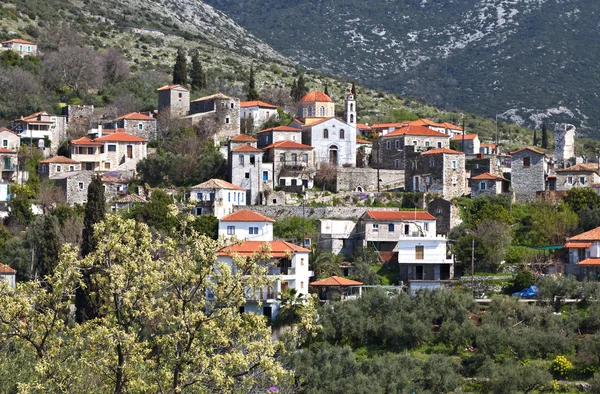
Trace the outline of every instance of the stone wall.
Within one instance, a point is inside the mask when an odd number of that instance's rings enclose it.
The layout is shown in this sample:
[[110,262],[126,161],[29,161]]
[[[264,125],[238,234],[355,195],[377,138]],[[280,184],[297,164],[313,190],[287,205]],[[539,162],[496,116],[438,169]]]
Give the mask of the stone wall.
[[[337,177],[336,190],[357,191],[377,191],[378,187],[377,169],[371,168],[340,167],[337,171]],[[379,171],[380,187],[381,191],[392,189],[404,188],[404,170],[388,170],[382,169]]]
[[[517,202],[532,202],[536,201],[536,192],[545,190],[545,176],[546,168],[544,155],[526,149],[514,154],[512,158],[512,162],[511,185]],[[530,163],[528,167],[524,165],[524,157],[529,157]]]
[[254,206],[250,207],[244,206],[238,206],[234,207],[234,211],[249,209],[274,219],[278,219],[284,217],[295,216],[318,219],[328,218],[339,219],[356,220],[367,210],[390,211],[398,211],[398,208],[383,208],[361,207],[336,207],[330,206],[326,207],[298,206],[272,205],[274,206]]

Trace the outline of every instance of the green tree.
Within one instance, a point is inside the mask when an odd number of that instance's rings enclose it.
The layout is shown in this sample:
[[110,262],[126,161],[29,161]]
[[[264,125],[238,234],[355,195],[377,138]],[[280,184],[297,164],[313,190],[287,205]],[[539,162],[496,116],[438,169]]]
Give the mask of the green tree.
[[544,149],[548,149],[549,145],[548,136],[547,127],[545,123],[543,123],[542,126],[541,146]]
[[302,243],[306,235],[316,234],[317,228],[316,219],[305,218],[297,216],[286,216],[288,217],[283,217],[275,221],[273,228],[274,236],[277,238],[288,240],[295,243]]
[[257,89],[256,90],[255,74],[253,66],[251,66],[248,79],[246,90],[246,99],[249,101],[257,100],[259,99],[259,95]]
[[340,264],[339,258],[328,250],[321,249],[313,247],[310,254],[309,259],[309,263],[311,271],[313,271],[316,277],[328,277],[334,275],[339,275],[340,268],[339,264]]
[[185,50],[183,47],[179,47],[177,52],[176,61],[173,70],[173,84],[187,85],[188,68],[187,63],[187,55]]
[[291,96],[294,102],[297,102],[301,100],[308,92],[308,88],[305,81],[304,73],[301,71],[299,74],[298,78],[294,82],[292,85]]
[[176,216],[172,213],[178,209],[175,207],[173,198],[165,192],[161,190],[156,190],[152,192],[150,199],[147,203],[138,205],[129,212],[125,217],[137,219],[136,220],[147,224],[148,226],[166,234],[170,234],[178,230],[178,222]]
[[192,57],[191,83],[192,90],[201,90],[206,88],[207,84],[206,79],[206,75],[202,66],[199,55],[197,50]]
[[188,223],[189,228],[194,230],[197,234],[204,235],[212,239],[216,240],[218,237],[218,226],[219,220],[213,215],[200,215],[193,220]]
[[593,189],[585,187],[586,188],[572,188],[563,199],[563,201],[571,210],[577,214],[579,214],[584,208],[588,208],[592,209],[596,207],[600,206],[600,196]]
[[353,279],[361,282],[366,285],[375,285],[379,284],[379,278],[375,270],[380,264],[377,252],[371,248],[361,248],[356,252],[352,256]]
[[59,262],[59,256],[61,248],[61,244],[58,233],[58,221],[53,215],[48,215],[44,218],[43,225],[43,237],[40,241],[40,247],[41,255],[38,264],[38,269],[37,269],[39,278],[43,279],[44,277],[52,275]]
[[538,145],[537,134],[537,130],[534,129],[533,140],[533,146],[537,146]]
[[324,93],[325,95],[329,95],[328,89],[328,85],[326,82],[324,88]]
[[357,100],[357,91],[355,81],[353,81],[352,84],[351,88],[351,92],[354,97],[355,100]]

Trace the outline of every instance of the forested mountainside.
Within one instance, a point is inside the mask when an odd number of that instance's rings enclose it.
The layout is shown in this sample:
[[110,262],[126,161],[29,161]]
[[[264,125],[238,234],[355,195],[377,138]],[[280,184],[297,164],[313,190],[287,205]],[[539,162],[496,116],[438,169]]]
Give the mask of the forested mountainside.
[[492,117],[498,114],[504,119],[539,127],[543,123],[574,123],[580,130],[595,131],[600,123],[600,111],[597,88],[600,54],[598,50],[600,3],[593,0],[474,0],[452,1],[410,0],[374,0],[367,2],[356,0],[315,1],[311,0],[206,0],[212,5],[229,15],[241,25],[285,55],[307,66],[357,79],[373,88],[381,87],[405,95],[412,94],[442,108],[458,108]]

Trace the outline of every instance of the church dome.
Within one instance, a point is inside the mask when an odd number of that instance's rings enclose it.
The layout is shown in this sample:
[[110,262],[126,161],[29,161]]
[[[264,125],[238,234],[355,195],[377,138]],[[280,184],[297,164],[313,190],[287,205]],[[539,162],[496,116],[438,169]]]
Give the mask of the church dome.
[[310,92],[303,97],[300,101],[301,102],[332,102],[332,100],[329,96],[322,92],[318,91],[312,91],[314,92]]

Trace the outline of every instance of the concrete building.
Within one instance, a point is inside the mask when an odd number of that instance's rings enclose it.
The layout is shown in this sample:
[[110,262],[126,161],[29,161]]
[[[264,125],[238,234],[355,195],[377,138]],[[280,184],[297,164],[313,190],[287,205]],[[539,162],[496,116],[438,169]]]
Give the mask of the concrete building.
[[82,164],[79,162],[63,156],[55,156],[48,159],[39,162],[38,167],[38,173],[41,178],[47,178],[56,176],[66,172],[81,171],[82,169]]
[[0,147],[9,150],[16,151],[20,148],[21,142],[19,135],[11,130],[7,128],[0,128]]
[[568,256],[564,266],[564,275],[575,275],[578,280],[590,279],[591,280],[596,280],[600,274],[600,227],[591,230],[566,239],[564,248],[568,249]]
[[480,153],[480,142],[479,138],[477,134],[466,134],[464,135],[460,134],[453,137],[452,136],[452,140],[456,142],[459,146],[459,150],[464,153],[470,155],[474,155]]
[[218,232],[219,238],[231,239],[235,237],[236,241],[273,241],[273,226],[274,220],[258,213],[248,210],[239,210],[220,219]]
[[407,150],[407,163],[405,173],[405,189],[409,191],[416,191],[428,193],[435,193],[446,199],[463,196],[467,193],[465,166],[465,157],[464,153],[445,148],[437,148],[421,153],[415,152],[411,149]]
[[4,282],[7,283],[10,288],[14,289],[16,286],[16,270],[13,269],[7,265],[2,263],[0,263],[0,282]]
[[44,111],[16,119],[12,122],[11,129],[19,134],[22,143],[38,148],[43,149],[46,156],[55,155],[61,143],[66,140],[67,121],[65,116],[52,115]]
[[508,191],[508,181],[502,177],[487,172],[471,178],[471,197],[474,198],[486,196],[499,195]]
[[336,255],[340,254],[348,258],[358,249],[359,244],[362,246],[360,233],[359,233],[356,221],[348,220],[322,219],[318,221],[318,247],[330,251]]
[[336,118],[326,118],[315,122],[307,123],[302,128],[302,143],[313,147],[314,161],[318,166],[321,163],[329,163],[338,166],[348,166],[352,167],[356,165],[356,127]]
[[272,118],[278,118],[277,106],[258,100],[253,101],[246,101],[240,102],[240,113],[241,123],[246,122],[251,118],[252,126],[256,129]]
[[263,148],[277,142],[286,141],[291,141],[301,143],[302,141],[302,130],[297,128],[286,126],[279,126],[277,127],[271,128],[259,131],[256,133],[257,139],[257,147]]
[[581,163],[570,167],[556,170],[556,174],[557,178],[556,183],[558,191],[567,191],[573,188],[584,187],[593,187],[600,183],[600,163]]
[[243,206],[247,205],[246,193],[246,189],[240,187],[220,179],[212,179],[203,183],[194,186],[190,188],[189,202],[196,204],[195,215],[212,214],[219,219],[234,212],[233,206]]
[[555,190],[548,186],[548,178],[550,170],[549,161],[548,157],[542,152],[530,147],[526,147],[512,153],[511,168],[511,187],[517,202],[531,202],[536,201],[536,193],[547,190]]
[[0,50],[11,50],[17,52],[21,57],[30,56],[37,56],[37,44],[33,42],[25,40],[19,39],[12,39],[0,43]]

